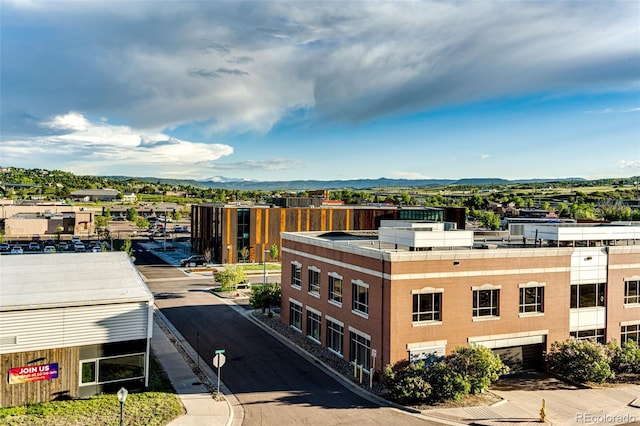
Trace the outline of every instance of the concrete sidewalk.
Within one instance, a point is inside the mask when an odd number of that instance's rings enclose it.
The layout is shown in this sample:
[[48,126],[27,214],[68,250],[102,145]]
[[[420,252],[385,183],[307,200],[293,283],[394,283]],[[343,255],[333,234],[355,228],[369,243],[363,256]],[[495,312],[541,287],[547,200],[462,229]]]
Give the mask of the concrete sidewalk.
[[[196,375],[190,364],[194,365],[192,348],[183,346],[182,338],[158,310],[156,310],[151,347],[153,353],[166,372],[176,391],[185,409],[186,413],[169,423],[172,426],[222,426],[239,425],[242,421],[242,408],[234,397],[221,382],[220,391],[224,398],[215,398],[217,379],[214,373],[202,359],[200,363],[200,369],[205,377]],[[179,351],[176,345],[180,345],[184,352]],[[161,329],[159,322],[163,325]],[[168,329],[166,333],[163,328]]]
[[512,390],[492,390],[493,393],[503,398],[503,400],[491,406],[485,406],[429,410],[425,412],[433,417],[466,424],[492,426],[541,424],[540,415],[543,400],[545,400],[546,424],[555,425],[605,424],[610,425],[631,424],[640,425],[640,385],[630,385],[584,389],[563,386],[556,389],[540,390],[534,389]]

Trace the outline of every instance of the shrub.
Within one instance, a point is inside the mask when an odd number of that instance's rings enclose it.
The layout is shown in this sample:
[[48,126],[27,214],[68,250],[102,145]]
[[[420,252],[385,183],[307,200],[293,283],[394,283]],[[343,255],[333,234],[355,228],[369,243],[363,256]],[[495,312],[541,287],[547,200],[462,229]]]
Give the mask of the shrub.
[[554,342],[548,355],[549,369],[553,372],[578,383],[594,382],[595,383],[601,383],[614,376],[609,364],[611,360],[609,352],[605,346],[594,341],[586,340],[569,339],[563,342]]
[[223,291],[231,291],[235,290],[238,284],[243,284],[246,280],[246,275],[244,272],[243,268],[229,265],[225,265],[225,268],[217,273],[214,280],[220,284]]
[[620,347],[611,342],[608,346],[611,351],[611,366],[616,373],[627,373],[640,374],[640,348],[635,340],[628,340]]
[[470,345],[470,346],[456,348],[450,355],[445,358],[445,362],[455,371],[461,374],[468,382],[470,386],[470,392],[475,394],[487,390],[490,384],[500,376],[508,371],[508,367],[502,363],[500,357],[494,354],[490,348],[477,345]]
[[426,378],[426,370],[423,362],[407,365],[401,362],[397,364],[393,367],[387,366],[384,371],[384,382],[391,398],[396,401],[402,404],[408,404],[423,401],[428,399],[431,393],[431,386]]
[[427,379],[431,387],[430,400],[436,402],[447,400],[460,400],[470,392],[470,385],[468,381],[462,374],[458,372],[449,364],[444,361],[432,365],[428,368],[427,375]]

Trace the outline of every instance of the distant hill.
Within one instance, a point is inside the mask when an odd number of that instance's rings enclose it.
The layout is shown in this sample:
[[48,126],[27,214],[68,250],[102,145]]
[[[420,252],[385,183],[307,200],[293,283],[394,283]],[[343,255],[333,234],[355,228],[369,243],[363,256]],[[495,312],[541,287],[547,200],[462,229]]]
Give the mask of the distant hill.
[[[140,177],[134,179],[153,183],[212,188],[216,189],[249,190],[260,190],[264,191],[279,190],[287,190],[298,191],[322,189],[348,189],[359,190],[377,188],[447,186],[473,186],[530,183],[543,183],[565,181],[586,181],[582,178],[508,180],[497,178],[472,178],[455,180],[451,179],[393,179],[387,178],[343,180],[304,180],[282,181],[262,181],[244,180],[221,177],[213,177],[203,181],[158,178],[150,177]],[[111,179],[120,180],[127,180],[132,178],[121,176],[104,176]]]

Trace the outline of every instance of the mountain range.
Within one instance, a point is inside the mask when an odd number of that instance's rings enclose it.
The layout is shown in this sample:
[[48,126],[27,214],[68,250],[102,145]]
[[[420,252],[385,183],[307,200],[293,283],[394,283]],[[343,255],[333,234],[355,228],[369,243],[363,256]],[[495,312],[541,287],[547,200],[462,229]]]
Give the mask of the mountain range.
[[[388,178],[341,180],[304,180],[282,181],[261,181],[231,178],[220,176],[216,176],[203,180],[190,180],[143,177],[137,179],[150,182],[163,184],[238,190],[260,190],[264,191],[281,190],[293,190],[298,191],[324,189],[332,190],[341,189],[348,189],[357,190],[379,188],[404,187],[449,186],[473,186],[527,183],[544,183],[566,181],[586,181],[582,178],[536,179],[516,180],[509,180],[498,178],[439,179],[392,179]],[[127,180],[131,178],[120,176],[107,176],[112,179]]]

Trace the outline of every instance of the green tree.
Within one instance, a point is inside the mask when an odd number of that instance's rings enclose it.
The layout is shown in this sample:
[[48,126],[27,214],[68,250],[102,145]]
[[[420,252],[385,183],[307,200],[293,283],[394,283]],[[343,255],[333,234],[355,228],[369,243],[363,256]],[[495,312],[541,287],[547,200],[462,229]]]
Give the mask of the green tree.
[[126,210],[126,218],[128,221],[135,222],[138,216],[138,213],[136,209],[132,207]]
[[56,236],[56,242],[59,243],[61,239],[61,235],[64,230],[62,226],[57,226],[54,232]]
[[104,216],[100,215],[96,215],[94,219],[94,222],[95,226],[97,229],[106,228],[108,224],[107,218]]
[[150,223],[146,218],[142,217],[138,217],[136,220],[136,226],[141,229],[145,229],[149,228],[150,224]]
[[479,219],[483,226],[487,228],[492,230],[496,230],[500,229],[500,216],[490,211],[479,214]]
[[252,287],[249,302],[254,309],[261,309],[263,314],[267,309],[269,312],[269,316],[272,316],[271,306],[280,306],[281,292],[280,284],[271,284],[260,286],[256,286]]
[[565,203],[560,203],[558,206],[557,213],[559,217],[569,217],[570,215],[570,211],[568,205]]
[[279,256],[279,250],[277,245],[276,244],[272,244],[270,248],[270,257],[275,260],[278,260]]
[[120,249],[120,251],[124,251],[125,252],[130,256],[132,255],[132,242],[130,237],[126,237],[126,238],[122,243]]

